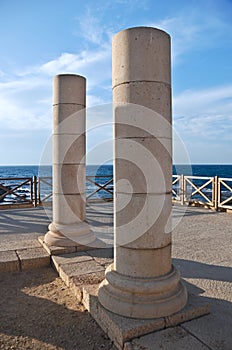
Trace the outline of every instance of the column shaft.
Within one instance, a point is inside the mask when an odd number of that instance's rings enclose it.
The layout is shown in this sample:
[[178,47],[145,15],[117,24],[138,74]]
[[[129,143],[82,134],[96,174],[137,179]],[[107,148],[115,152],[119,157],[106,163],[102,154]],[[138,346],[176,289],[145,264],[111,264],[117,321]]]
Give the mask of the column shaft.
[[65,246],[86,245],[96,239],[85,220],[86,210],[85,206],[86,202],[85,192],[86,170],[86,162],[85,127],[86,83],[86,79],[81,76],[68,74],[55,76],[54,80],[53,95],[53,221],[49,226],[49,230],[45,237],[45,243],[49,245],[60,246]]
[[115,262],[106,272],[106,278],[100,286],[99,291],[99,301],[105,308],[120,315],[137,318],[149,318],[166,316],[178,311],[185,306],[187,299],[187,293],[181,282],[179,272],[171,265],[171,240],[172,176],[171,86],[170,61],[170,38],[167,33],[153,28],[142,27],[125,30],[117,34],[113,39],[113,91],[114,113],[114,171],[115,187],[114,191],[115,205],[114,219],[115,235]]

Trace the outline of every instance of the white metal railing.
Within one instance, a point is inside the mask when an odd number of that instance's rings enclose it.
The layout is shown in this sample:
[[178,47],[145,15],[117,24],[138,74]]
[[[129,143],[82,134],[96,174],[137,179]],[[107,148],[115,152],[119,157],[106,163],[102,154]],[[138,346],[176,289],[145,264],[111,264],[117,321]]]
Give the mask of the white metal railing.
[[184,176],[184,185],[185,201],[192,201],[190,200],[196,201],[203,202],[211,206],[213,206],[214,197],[213,190],[214,177],[210,177],[190,176]]
[[218,178],[218,207],[221,208],[232,209],[232,178]]
[[172,176],[174,180],[172,182],[172,195],[173,199],[178,200],[176,201],[180,201],[181,199],[181,175],[174,175]]
[[193,204],[210,207],[214,208],[215,210],[222,209],[232,209],[232,178],[219,178],[218,176],[212,177],[195,176],[173,175],[173,182],[172,197],[175,202],[179,202],[181,204]]

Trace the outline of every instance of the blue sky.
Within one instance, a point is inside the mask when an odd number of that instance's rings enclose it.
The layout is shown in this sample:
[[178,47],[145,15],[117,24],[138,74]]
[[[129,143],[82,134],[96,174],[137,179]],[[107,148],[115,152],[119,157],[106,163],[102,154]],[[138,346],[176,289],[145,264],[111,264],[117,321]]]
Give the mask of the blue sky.
[[[53,76],[60,73],[73,73],[83,75],[87,78],[87,100],[88,108],[112,102],[111,82],[111,46],[112,36],[119,31],[133,26],[151,26],[163,29],[171,35],[172,41],[173,120],[175,129],[186,146],[192,163],[232,163],[232,20],[232,0],[188,0],[165,0],[161,1],[151,0],[80,1],[62,0],[42,0],[38,1],[24,0],[0,0],[0,156],[0,165],[15,164],[39,164],[43,148],[51,134],[52,105],[52,84]],[[104,129],[98,128],[88,138],[90,148],[96,140],[111,140],[111,125]],[[93,116],[95,126],[112,121],[110,113],[103,117]],[[181,161],[181,155],[177,155],[175,161]],[[96,162],[101,160],[95,155]]]

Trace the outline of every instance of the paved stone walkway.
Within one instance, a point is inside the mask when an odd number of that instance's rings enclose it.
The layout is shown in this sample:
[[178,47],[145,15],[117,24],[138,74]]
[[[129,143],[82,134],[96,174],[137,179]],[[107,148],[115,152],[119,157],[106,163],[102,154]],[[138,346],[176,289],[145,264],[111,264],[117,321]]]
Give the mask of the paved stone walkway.
[[[232,350],[232,344],[232,215],[227,213],[213,212],[206,209],[194,208],[188,208],[185,213],[183,207],[176,206],[174,210],[173,221],[175,227],[173,233],[173,263],[179,268],[187,286],[192,295],[199,296],[211,306],[211,314],[185,323],[178,326],[152,333],[126,342],[124,350],[152,350],[156,349],[173,350],[186,350],[190,349],[203,350]],[[108,249],[91,249],[84,252],[75,252],[52,257],[43,249],[38,241],[38,237],[47,232],[47,226],[51,220],[46,216],[51,214],[50,210],[41,208],[29,209],[5,210],[0,211],[0,272],[8,271],[32,269],[52,263],[66,284],[72,288],[78,299],[82,298],[82,285],[95,285],[103,279],[106,266],[112,262],[113,229],[112,224],[112,203],[103,203],[96,205],[90,205],[88,209],[88,220],[97,236],[106,243]]]

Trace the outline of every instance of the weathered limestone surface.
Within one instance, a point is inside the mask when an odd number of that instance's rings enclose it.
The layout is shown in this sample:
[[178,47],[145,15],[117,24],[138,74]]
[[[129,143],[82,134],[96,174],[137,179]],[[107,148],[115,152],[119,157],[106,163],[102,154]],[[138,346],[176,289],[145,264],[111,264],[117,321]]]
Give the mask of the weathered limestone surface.
[[179,271],[172,266],[171,255],[171,201],[172,179],[171,85],[170,38],[168,34],[160,30],[146,27],[140,27],[121,31],[113,37],[113,92],[115,133],[114,138],[114,190],[115,258],[114,265],[107,267],[105,279],[99,287],[98,298],[103,307],[112,312],[125,317],[147,319],[165,317],[180,311],[187,303],[187,291],[181,281]]
[[95,236],[91,231],[89,226],[85,220],[86,215],[85,180],[85,116],[86,94],[86,81],[84,77],[76,75],[68,75],[58,75],[54,77],[53,111],[53,221],[49,226],[49,230],[44,239],[44,243],[49,247],[59,246],[63,247],[83,245],[87,245],[95,240]]
[[[176,334],[177,339],[173,338],[173,350],[174,349],[185,349],[186,342],[179,344],[176,329],[170,328],[164,332],[156,332],[169,327],[174,327],[179,324],[193,319],[209,313],[209,304],[205,303],[201,298],[192,294],[189,295],[189,302],[182,310],[169,316],[150,319],[146,319],[130,318],[118,315],[107,310],[100,304],[97,297],[98,293],[98,285],[89,283],[87,286],[87,282],[78,293],[83,297],[82,302],[86,308],[101,327],[114,342],[114,343],[118,349],[123,350],[143,349],[152,350],[156,349],[155,344],[164,347],[165,341],[162,337],[162,334],[171,334],[175,337]],[[190,341],[194,340],[187,332],[186,335]],[[184,346],[175,347],[176,343]],[[147,348],[147,337],[149,346]],[[149,335],[142,337],[140,337],[146,334]],[[153,343],[150,342],[150,336]],[[170,345],[170,350],[172,349]]]
[[157,333],[149,334],[134,340],[131,342],[127,342],[124,346],[123,350],[152,350],[156,349],[175,350],[181,350],[179,349],[190,350],[194,349],[201,350],[209,350],[208,346],[201,342],[193,336],[180,327],[175,327],[177,328],[172,328],[163,330]]
[[27,270],[34,269],[42,267],[50,266],[50,256],[42,247],[36,248],[30,248],[18,250],[16,251],[18,256],[20,260],[21,270]]
[[7,272],[16,271],[20,269],[19,260],[17,256],[15,251],[0,251],[0,272]]

